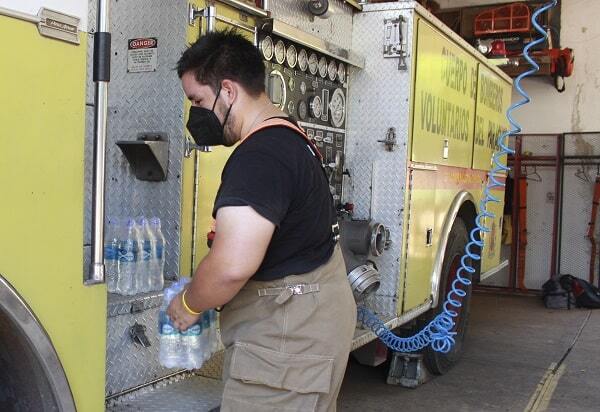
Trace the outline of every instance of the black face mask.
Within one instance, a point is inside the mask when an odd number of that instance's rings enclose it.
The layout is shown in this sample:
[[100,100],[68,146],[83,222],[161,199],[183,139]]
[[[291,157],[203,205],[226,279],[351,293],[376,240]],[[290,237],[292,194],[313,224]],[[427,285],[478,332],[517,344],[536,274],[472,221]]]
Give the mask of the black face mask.
[[223,124],[221,124],[214,110],[217,100],[219,97],[221,88],[219,86],[212,109],[208,109],[195,106],[190,107],[189,118],[187,124],[187,128],[197,145],[202,146],[209,146],[226,145],[223,131],[229,115],[232,106],[230,106],[226,114]]

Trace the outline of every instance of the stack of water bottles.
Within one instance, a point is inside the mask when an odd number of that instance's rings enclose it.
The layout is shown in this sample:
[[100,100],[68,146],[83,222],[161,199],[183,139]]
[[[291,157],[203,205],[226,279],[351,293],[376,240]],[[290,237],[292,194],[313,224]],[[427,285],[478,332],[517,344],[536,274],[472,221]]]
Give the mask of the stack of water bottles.
[[173,325],[166,312],[171,301],[178,293],[182,291],[189,278],[182,278],[165,290],[163,304],[159,313],[159,322],[160,345],[159,360],[162,366],[170,368],[198,369],[218,350],[218,339],[216,325],[216,312],[212,310],[203,312],[197,322],[184,331],[180,331]]
[[136,218],[109,218],[106,227],[104,250],[108,292],[124,295],[133,295],[153,291],[160,291],[164,287],[165,245],[165,239],[162,232],[160,219],[156,217],[149,219],[143,216]]

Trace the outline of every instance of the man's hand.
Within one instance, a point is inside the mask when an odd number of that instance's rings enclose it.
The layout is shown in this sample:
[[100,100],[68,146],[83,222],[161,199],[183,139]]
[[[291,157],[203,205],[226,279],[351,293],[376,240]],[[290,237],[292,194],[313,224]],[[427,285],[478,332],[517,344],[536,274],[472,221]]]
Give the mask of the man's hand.
[[193,315],[188,312],[184,307],[182,301],[182,292],[174,297],[169,306],[167,310],[167,313],[174,326],[181,331],[184,331],[197,322],[201,315]]

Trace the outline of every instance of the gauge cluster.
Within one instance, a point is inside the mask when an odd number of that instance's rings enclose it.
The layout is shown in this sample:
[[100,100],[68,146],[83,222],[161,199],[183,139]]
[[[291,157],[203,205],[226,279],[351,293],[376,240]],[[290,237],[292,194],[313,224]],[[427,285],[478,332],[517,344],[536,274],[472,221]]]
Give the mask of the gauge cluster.
[[297,120],[322,153],[336,203],[340,201],[342,193],[343,163],[345,143],[347,80],[347,70],[346,63],[287,39],[280,38],[270,33],[260,33],[259,38],[259,49],[262,55],[266,70],[266,84],[267,92],[273,104]]

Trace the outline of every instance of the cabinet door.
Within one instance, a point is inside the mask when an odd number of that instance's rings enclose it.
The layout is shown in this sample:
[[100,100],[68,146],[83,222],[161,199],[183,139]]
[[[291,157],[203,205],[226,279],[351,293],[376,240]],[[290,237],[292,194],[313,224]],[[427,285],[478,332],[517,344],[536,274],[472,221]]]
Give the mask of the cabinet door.
[[412,161],[470,168],[472,159],[477,71],[477,61],[460,47],[452,42],[423,20],[418,20],[418,38],[416,60],[416,71],[413,97],[414,101],[411,157]]
[[411,183],[408,222],[408,232],[406,255],[403,308],[403,313],[426,302],[431,294],[431,282],[434,253],[433,242],[435,223],[435,200],[436,172],[432,170],[411,170]]

